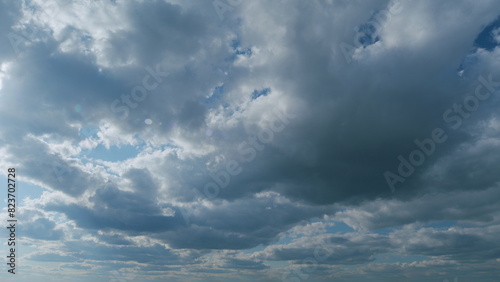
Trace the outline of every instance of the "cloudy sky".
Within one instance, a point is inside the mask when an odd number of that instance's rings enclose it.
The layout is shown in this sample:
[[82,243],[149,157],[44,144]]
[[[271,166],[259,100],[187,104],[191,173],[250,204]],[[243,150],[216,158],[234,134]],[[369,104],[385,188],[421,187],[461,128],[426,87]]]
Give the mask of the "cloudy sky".
[[[6,263],[8,230],[2,231],[2,281],[316,281],[496,281],[500,275],[500,113],[500,2],[493,0],[307,0],[268,1],[214,0],[0,0],[0,180],[7,191],[7,169],[15,167],[17,183],[17,275],[8,274]],[[3,191],[1,220],[7,224],[7,199]]]

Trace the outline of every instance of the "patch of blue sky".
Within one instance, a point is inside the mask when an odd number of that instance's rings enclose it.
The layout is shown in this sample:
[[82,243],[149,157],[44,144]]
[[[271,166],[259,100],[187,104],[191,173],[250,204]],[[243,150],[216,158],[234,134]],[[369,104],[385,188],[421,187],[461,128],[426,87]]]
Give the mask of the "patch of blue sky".
[[233,54],[223,60],[227,61],[225,62],[230,61],[230,62],[236,60],[237,57],[242,55],[247,57],[251,57],[253,53],[251,48],[243,48],[239,39],[236,39],[231,42],[231,45],[230,45],[233,51]]
[[252,100],[254,100],[261,96],[266,96],[270,93],[271,89],[269,88],[265,88],[259,91],[260,90],[254,90],[252,93]]
[[499,43],[495,38],[493,32],[495,30],[499,28],[500,28],[500,17],[497,18],[497,19],[483,29],[481,33],[477,36],[474,42],[474,46],[477,48],[482,48],[487,50],[490,51],[492,50],[499,45]]
[[376,35],[376,30],[372,25],[362,24],[358,29],[358,33],[362,33],[361,34],[358,38],[358,42],[364,47],[374,44],[380,40],[380,37]]
[[500,28],[500,15],[497,19],[485,27],[474,40],[473,47],[467,56],[465,56],[457,70],[457,71],[461,76],[464,70],[469,66],[475,64],[478,60],[476,56],[469,56],[476,52],[478,48],[484,49],[488,51],[491,51],[498,46],[500,43],[495,37],[494,31]]
[[79,132],[79,135],[81,139],[85,139],[93,137],[97,138],[97,133],[99,132],[99,128],[98,127],[86,126],[87,127],[82,127]]
[[367,22],[362,24],[357,27],[357,39],[360,44],[364,47],[374,44],[380,40],[380,38],[378,35],[377,27],[371,23],[374,23],[378,21],[374,18],[377,13],[374,13],[370,19]]
[[[110,146],[109,150],[108,148],[101,144],[92,149],[88,149],[82,150],[79,156],[73,156],[79,158],[82,163],[94,163],[95,160],[99,160],[103,161],[114,162],[122,161],[136,157],[137,155],[145,149],[147,145],[142,141],[140,141],[138,145],[130,145]],[[154,149],[164,151],[168,149],[177,149],[182,148],[173,142],[166,144],[162,144],[154,147]],[[138,140],[143,140],[138,137],[137,138]]]
[[217,100],[219,100],[222,96],[224,92],[224,84],[219,85],[221,86],[216,86],[210,96],[204,100],[203,101],[202,103],[205,104],[212,104]]
[[123,161],[132,158],[136,157],[142,150],[142,146],[125,145],[117,146],[111,146],[108,150],[104,145],[100,144],[92,150],[85,151],[87,152],[82,152],[88,157],[93,159],[97,159],[105,161],[114,162]]
[[[23,177],[23,171],[16,168],[16,193],[15,191],[16,197],[16,201],[19,206],[23,206],[25,202],[23,201],[28,197],[32,199],[40,198],[42,194],[45,190],[43,187],[36,185],[26,181],[18,180]],[[0,174],[0,179],[1,183],[7,183],[6,174]]]
[[470,55],[465,56],[458,68],[457,71],[461,75],[462,75],[464,70],[469,66],[476,64],[478,62],[478,58],[475,56],[469,56],[475,52],[473,51],[472,51],[468,54]]
[[45,189],[43,187],[33,184],[29,182],[21,181],[19,181],[17,185],[16,185],[18,189],[17,188],[18,195],[17,195],[20,206],[24,205],[24,200],[28,197],[32,199],[40,198],[42,194]]
[[337,233],[342,234],[346,233],[355,232],[355,229],[354,229],[343,222],[339,221],[335,221],[333,226],[327,226],[326,228],[326,232],[330,234]]
[[91,37],[93,36],[85,35],[80,37],[81,41],[85,42],[86,41],[90,41],[94,38]]
[[[108,150],[104,145],[100,144],[94,148],[90,149],[83,149],[78,156],[72,156],[75,157],[79,157],[82,162],[86,163],[91,162],[90,159],[98,159],[98,160],[114,162],[121,161],[136,157],[144,148],[146,144],[137,133],[134,138],[140,141],[138,145],[130,145],[110,146]],[[79,134],[81,139],[93,138],[98,139],[97,133],[99,132],[99,128],[90,126],[81,128]],[[167,147],[174,148],[178,147],[170,143],[162,146],[162,150]],[[85,156],[87,158],[82,158]]]
[[234,39],[236,40],[232,40],[230,45],[233,50],[237,50],[240,46],[241,48],[241,43],[239,39]]
[[235,50],[235,55],[244,55],[248,57],[250,57],[252,55],[252,51],[251,48],[246,48],[248,49],[243,49]]

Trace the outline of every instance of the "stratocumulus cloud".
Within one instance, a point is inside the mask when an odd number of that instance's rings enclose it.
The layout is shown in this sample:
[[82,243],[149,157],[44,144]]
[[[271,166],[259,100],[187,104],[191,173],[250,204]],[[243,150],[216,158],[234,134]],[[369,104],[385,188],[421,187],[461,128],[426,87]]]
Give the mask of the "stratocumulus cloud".
[[[499,276],[500,246],[496,237],[500,224],[499,188],[500,107],[500,2],[492,0],[425,1],[405,0],[348,1],[338,0],[286,1],[193,0],[189,1],[34,0],[21,2],[0,0],[0,143],[2,178],[6,184],[8,168],[16,168],[17,193],[17,274],[1,271],[2,281],[53,281],[56,277],[70,281],[386,281],[493,281]],[[8,219],[7,199],[3,208],[4,222]],[[0,253],[10,254],[7,244]]]

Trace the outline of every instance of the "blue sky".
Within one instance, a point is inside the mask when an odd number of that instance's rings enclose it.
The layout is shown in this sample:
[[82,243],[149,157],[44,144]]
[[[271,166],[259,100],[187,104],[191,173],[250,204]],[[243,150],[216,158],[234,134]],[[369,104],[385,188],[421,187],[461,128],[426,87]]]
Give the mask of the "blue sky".
[[[1,281],[349,281],[495,281],[500,275],[500,209],[499,200],[500,136],[500,2],[492,0],[429,1],[401,0],[348,1],[338,0],[286,1],[168,0],[134,1],[82,0],[0,0],[0,147],[0,181],[7,184],[7,168],[17,168],[17,275],[8,274],[6,263],[0,274]],[[7,262],[7,230],[1,232],[3,261]],[[7,200],[4,194],[1,220],[7,221]]]

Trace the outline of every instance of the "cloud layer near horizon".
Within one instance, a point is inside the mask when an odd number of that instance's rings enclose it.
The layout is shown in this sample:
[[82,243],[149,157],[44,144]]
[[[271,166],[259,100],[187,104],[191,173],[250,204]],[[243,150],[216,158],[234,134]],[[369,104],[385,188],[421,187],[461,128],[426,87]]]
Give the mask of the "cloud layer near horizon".
[[19,192],[23,198],[19,210],[22,250],[19,281],[49,281],[56,270],[62,278],[77,275],[84,281],[164,280],[175,281],[271,281],[422,281],[450,279],[490,281],[499,276],[500,246],[495,238],[500,228],[499,183],[500,154],[499,76],[500,58],[500,4],[493,0],[477,1],[253,1],[28,1],[21,3],[0,0],[0,26],[5,33],[0,43],[0,167],[15,167],[21,181],[31,188]]

